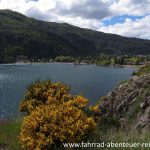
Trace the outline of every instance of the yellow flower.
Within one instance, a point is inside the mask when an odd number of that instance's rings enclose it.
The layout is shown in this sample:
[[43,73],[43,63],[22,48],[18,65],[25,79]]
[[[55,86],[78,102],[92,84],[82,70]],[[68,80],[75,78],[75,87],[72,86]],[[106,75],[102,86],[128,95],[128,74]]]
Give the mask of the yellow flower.
[[21,144],[24,149],[33,150],[33,149],[38,150],[50,148],[54,143],[67,142],[77,142],[86,136],[89,132],[95,128],[95,123],[93,118],[87,117],[81,108],[85,107],[87,103],[87,99],[82,96],[72,96],[69,92],[69,88],[61,83],[54,83],[47,81],[48,82],[41,83],[39,82],[32,85],[28,91],[24,99],[21,103],[21,109],[28,112],[28,116],[24,117],[22,124],[21,131],[19,139]]

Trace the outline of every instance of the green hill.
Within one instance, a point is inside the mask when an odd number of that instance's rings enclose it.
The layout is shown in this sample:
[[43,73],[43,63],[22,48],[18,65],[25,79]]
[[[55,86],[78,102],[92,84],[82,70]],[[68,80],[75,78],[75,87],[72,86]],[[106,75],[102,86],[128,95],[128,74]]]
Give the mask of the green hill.
[[27,17],[19,13],[8,10],[0,10],[0,63],[9,62],[15,62],[19,58],[25,58],[29,59],[53,58],[60,55],[77,57],[79,56],[83,57],[85,56],[102,54],[125,55],[125,54],[130,55],[143,55],[150,54],[150,40],[146,40],[134,38],[130,38],[124,37],[117,35],[112,34],[108,34],[87,29],[84,29],[77,27],[64,23],[59,24],[51,22],[46,22]]

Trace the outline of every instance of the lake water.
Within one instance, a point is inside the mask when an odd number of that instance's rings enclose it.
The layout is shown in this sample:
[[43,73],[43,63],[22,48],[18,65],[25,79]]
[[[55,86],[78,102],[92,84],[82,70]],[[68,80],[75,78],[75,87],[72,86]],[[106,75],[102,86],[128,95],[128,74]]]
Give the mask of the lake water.
[[19,103],[23,96],[28,85],[35,81],[39,79],[50,79],[53,81],[60,81],[71,86],[71,93],[76,94],[80,93],[89,99],[89,104],[95,104],[101,96],[105,95],[113,89],[121,80],[125,80],[129,78],[135,69],[136,68],[122,67],[101,67],[93,65],[79,65],[77,66],[70,64],[49,63],[51,64],[20,64],[4,65],[0,65],[0,119],[17,117],[19,115],[18,110]]

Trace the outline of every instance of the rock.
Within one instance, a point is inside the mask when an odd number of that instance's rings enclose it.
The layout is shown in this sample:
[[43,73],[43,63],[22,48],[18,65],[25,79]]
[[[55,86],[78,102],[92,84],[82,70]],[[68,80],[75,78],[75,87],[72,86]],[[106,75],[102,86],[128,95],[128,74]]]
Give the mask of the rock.
[[118,88],[116,88],[106,96],[107,101],[105,101],[105,105],[103,107],[108,106],[104,109],[107,111],[107,116],[115,116],[120,119],[122,126],[123,127],[125,123],[122,122],[130,122],[127,120],[131,117],[129,116],[134,116],[132,121],[130,125],[131,129],[137,129],[144,130],[149,128],[150,126],[150,81],[150,74],[145,74],[147,75],[138,76],[134,76],[126,83],[118,86]]
[[144,109],[143,108],[145,107],[145,103],[143,101],[140,105],[140,108]]
[[122,129],[127,129],[128,127],[128,120],[125,118],[121,118],[119,121],[121,128]]
[[135,129],[143,130],[148,129],[150,129],[150,107],[148,107],[143,114],[139,115],[137,119],[135,124],[134,124],[132,128]]

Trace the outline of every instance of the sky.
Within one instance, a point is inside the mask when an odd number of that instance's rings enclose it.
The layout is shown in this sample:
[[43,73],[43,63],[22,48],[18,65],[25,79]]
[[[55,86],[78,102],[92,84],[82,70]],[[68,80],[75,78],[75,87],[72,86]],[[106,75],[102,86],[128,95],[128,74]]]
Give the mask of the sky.
[[60,23],[65,22],[79,27],[92,29],[98,31],[117,34],[128,37],[134,37],[146,39],[150,39],[150,0],[0,0],[0,9],[8,9],[19,12],[27,16],[35,18],[41,20]]

